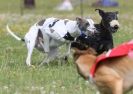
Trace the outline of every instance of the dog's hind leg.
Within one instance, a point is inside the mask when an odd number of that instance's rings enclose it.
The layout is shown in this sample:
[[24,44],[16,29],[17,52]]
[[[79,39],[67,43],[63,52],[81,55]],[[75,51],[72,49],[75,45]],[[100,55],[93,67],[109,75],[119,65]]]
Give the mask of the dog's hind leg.
[[38,34],[38,29],[34,24],[30,29],[28,33],[26,34],[24,40],[25,38],[25,42],[27,46],[28,52],[27,56],[26,63],[28,66],[32,66],[31,63],[31,57],[33,50],[35,46],[36,39]]
[[28,54],[27,55],[26,63],[28,66],[32,66],[31,63],[31,58],[33,50],[35,46],[35,42],[34,41],[30,41],[32,42],[27,43]]

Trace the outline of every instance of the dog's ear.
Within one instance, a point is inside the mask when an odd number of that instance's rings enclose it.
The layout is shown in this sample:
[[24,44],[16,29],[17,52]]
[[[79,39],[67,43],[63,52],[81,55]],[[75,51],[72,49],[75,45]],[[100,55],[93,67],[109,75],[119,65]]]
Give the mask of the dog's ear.
[[98,11],[100,16],[103,17],[105,13],[103,10],[99,9],[95,9],[95,11]]
[[76,17],[76,20],[78,24],[82,23],[83,19],[79,17]]

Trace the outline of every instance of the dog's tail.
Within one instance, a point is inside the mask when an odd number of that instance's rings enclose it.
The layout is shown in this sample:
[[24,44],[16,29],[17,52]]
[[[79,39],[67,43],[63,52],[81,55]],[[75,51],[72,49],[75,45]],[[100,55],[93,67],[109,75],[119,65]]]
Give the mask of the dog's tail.
[[16,40],[21,41],[26,41],[24,39],[19,37],[15,34],[14,35],[13,30],[12,32],[8,25],[7,24],[6,28],[7,32],[15,38]]

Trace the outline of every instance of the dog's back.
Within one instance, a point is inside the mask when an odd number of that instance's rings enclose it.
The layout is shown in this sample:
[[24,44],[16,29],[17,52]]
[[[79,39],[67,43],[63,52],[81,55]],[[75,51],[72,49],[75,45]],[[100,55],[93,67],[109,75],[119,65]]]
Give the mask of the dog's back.
[[[98,85],[100,88],[102,84],[103,86],[104,84],[105,86],[106,87],[110,87],[111,90],[113,87],[118,88],[118,87],[122,87],[124,92],[128,91],[129,90],[133,87],[133,56],[132,58],[128,56],[122,56],[124,57],[119,57],[106,60],[100,63],[95,73],[95,77],[94,78],[96,81],[96,83],[99,83]],[[117,85],[118,84],[115,84],[118,82],[118,83],[122,83]],[[100,86],[99,84],[101,84]],[[119,94],[118,92],[117,94]]]

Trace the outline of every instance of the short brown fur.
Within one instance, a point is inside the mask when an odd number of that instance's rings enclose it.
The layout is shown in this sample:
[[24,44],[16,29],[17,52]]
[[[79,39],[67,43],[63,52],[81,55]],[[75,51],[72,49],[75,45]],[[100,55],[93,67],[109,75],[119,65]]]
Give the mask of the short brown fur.
[[[124,94],[131,90],[133,87],[133,58],[128,56],[124,56],[122,57],[114,58],[106,60],[99,64],[99,66],[97,68],[93,79],[95,84],[100,92],[100,94]],[[75,48],[73,49],[75,50],[74,55],[75,63],[77,67],[79,73],[83,78],[87,79],[89,78],[89,74],[91,66],[94,64],[97,57],[95,54],[94,50],[90,49],[82,51]]]

